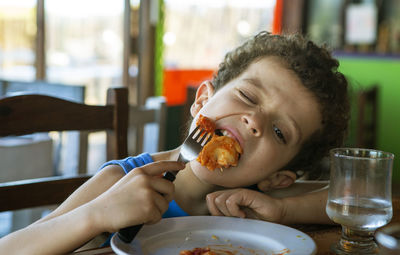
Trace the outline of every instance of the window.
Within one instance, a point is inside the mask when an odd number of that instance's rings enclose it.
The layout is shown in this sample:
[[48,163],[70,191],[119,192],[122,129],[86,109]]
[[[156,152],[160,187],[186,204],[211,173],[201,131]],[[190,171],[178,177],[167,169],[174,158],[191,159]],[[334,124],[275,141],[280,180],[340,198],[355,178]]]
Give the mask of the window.
[[271,31],[275,1],[245,0],[206,0],[202,1],[190,0],[165,0],[165,32],[163,40],[165,45],[164,60],[166,68],[190,69],[215,69],[221,61],[226,52],[237,46],[248,37],[262,30],[266,30]]
[[0,3],[0,77],[6,79],[31,80],[35,78],[35,70],[34,66],[35,56],[34,49],[36,33],[36,0],[20,0],[16,1],[10,0],[2,0]]
[[111,86],[121,86],[123,45],[123,24],[124,0],[113,1],[105,0],[58,0],[56,1],[45,1],[46,25],[46,46],[47,80],[55,82],[60,82],[70,84],[82,84],[86,86],[86,100],[89,103],[105,103],[106,89]]

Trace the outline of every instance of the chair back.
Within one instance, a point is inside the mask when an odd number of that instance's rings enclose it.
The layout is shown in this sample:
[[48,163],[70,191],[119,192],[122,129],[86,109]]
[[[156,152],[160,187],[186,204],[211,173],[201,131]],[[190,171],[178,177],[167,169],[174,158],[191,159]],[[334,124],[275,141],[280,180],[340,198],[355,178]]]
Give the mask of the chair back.
[[[62,173],[66,172],[71,173],[85,173],[88,169],[88,133],[83,131],[79,132],[73,131],[57,132],[57,139],[52,138],[52,142],[55,143],[51,169],[45,171],[51,171],[54,173]],[[0,96],[6,96],[29,92],[34,93],[52,96],[64,99],[81,103],[85,103],[85,96],[86,90],[85,86],[50,82],[42,80],[28,81],[6,80],[0,80]],[[14,150],[22,151],[24,147],[17,146]],[[35,137],[36,135],[31,136]]]
[[[103,130],[107,131],[107,160],[123,158],[128,155],[127,136],[129,107],[128,102],[128,88],[110,88],[107,93],[107,105],[88,105],[46,95],[30,94],[24,94],[13,96],[0,97],[0,137],[16,135],[22,135],[41,132],[75,130],[98,131]],[[5,183],[0,184],[0,211],[12,210],[60,203],[85,181],[91,176],[88,175],[73,177],[53,177]]]

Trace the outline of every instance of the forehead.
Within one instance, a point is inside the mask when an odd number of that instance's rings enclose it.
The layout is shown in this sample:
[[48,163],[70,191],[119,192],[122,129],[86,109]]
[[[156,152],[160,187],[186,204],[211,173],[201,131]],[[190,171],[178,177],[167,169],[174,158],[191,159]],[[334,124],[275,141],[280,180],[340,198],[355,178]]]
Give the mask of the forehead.
[[239,77],[253,76],[254,78],[258,78],[264,84],[261,84],[265,86],[273,84],[279,84],[278,88],[279,87],[290,87],[284,85],[289,84],[295,83],[299,87],[297,88],[306,89],[303,85],[301,81],[295,72],[289,69],[287,63],[279,57],[273,56],[268,56],[255,59]]

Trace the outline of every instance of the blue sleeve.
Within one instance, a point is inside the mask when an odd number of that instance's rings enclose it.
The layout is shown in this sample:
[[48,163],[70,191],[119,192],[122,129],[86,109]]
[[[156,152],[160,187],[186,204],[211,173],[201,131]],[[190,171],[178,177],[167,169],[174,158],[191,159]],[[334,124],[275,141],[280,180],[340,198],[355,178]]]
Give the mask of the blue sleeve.
[[126,174],[130,172],[132,169],[154,162],[149,153],[143,153],[135,157],[131,156],[121,160],[112,160],[105,163],[100,167],[100,170],[107,166],[112,165],[118,165],[123,168],[123,169]]

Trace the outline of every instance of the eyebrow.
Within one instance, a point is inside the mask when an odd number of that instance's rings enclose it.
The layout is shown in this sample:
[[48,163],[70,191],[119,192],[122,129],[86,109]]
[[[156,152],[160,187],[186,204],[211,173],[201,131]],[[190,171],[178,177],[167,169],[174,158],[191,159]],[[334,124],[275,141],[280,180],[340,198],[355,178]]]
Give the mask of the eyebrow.
[[[289,115],[288,115],[284,118],[287,119],[290,123],[290,125],[294,128],[295,134],[296,136],[297,134],[296,141],[295,140],[294,143],[295,145],[299,144],[302,139],[302,135],[303,137],[301,130],[298,125],[296,121]],[[257,78],[244,78],[244,81],[248,82],[258,88],[264,90],[268,95],[268,93],[267,89],[263,86],[261,81]],[[272,88],[270,89],[275,90],[275,88]]]
[[251,84],[255,86],[260,89],[265,90],[266,90],[264,86],[262,85],[261,81],[257,78],[244,78],[243,80],[250,83]]

